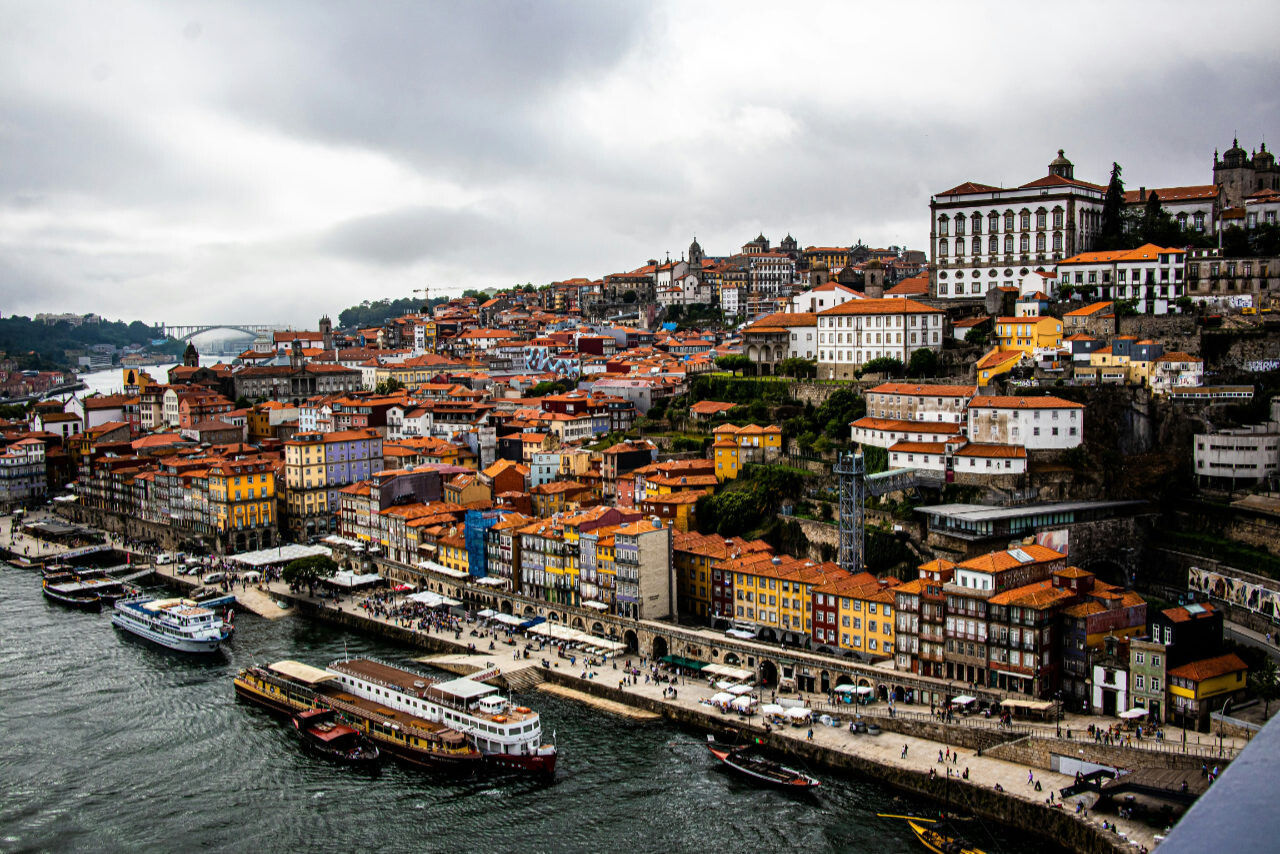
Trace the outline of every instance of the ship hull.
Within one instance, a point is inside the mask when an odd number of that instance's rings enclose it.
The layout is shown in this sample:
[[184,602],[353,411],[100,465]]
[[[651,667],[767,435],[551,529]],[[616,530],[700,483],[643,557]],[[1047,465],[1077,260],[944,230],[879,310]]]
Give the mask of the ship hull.
[[544,755],[484,754],[483,761],[487,767],[508,771],[549,777],[554,775],[557,757],[556,752]]
[[[416,749],[395,742],[369,736],[381,752],[413,766],[438,772],[463,775],[473,773],[481,763],[482,757],[476,753],[451,755]],[[291,717],[298,712],[313,707],[300,704],[296,705],[283,700],[266,695],[252,686],[235,679],[235,690],[238,697],[282,716]],[[324,707],[323,698],[317,706]]]
[[45,597],[51,601],[63,606],[94,613],[101,612],[101,600],[98,596],[86,597],[63,596],[46,588],[43,592]]
[[182,652],[198,654],[210,654],[218,651],[221,643],[221,638],[215,638],[204,640],[191,638],[175,637],[158,632],[122,617],[117,613],[112,616],[112,624],[136,636],[169,649]]

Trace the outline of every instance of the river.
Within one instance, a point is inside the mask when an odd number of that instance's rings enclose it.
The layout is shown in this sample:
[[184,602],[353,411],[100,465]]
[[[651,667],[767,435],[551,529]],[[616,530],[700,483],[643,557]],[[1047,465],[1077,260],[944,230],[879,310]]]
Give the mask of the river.
[[[593,852],[624,847],[630,852],[922,851],[901,822],[877,818],[875,813],[929,810],[929,805],[868,781],[814,771],[825,780],[819,794],[799,796],[755,787],[714,766],[698,734],[662,722],[636,723],[539,691],[520,699],[542,712],[546,734],[556,733],[561,755],[554,785],[518,779],[434,780],[429,774],[389,763],[374,777],[307,757],[286,723],[234,698],[231,678],[239,666],[293,657],[319,666],[346,653],[406,662],[410,652],[364,635],[295,618],[267,621],[246,613],[237,619],[237,634],[224,651],[206,659],[173,654],[113,630],[108,617],[66,610],[42,599],[35,571],[0,565],[0,851],[288,851]],[[1045,844],[1005,828],[974,821],[971,840],[988,851],[1046,851]]]

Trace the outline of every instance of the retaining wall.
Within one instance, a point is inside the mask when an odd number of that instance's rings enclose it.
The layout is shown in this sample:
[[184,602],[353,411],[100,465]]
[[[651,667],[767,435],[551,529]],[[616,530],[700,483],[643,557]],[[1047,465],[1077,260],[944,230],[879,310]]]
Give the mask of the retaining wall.
[[1120,746],[1099,744],[1092,741],[1060,739],[1030,734],[1018,740],[984,750],[985,755],[1045,770],[1052,770],[1052,755],[1082,756],[1088,761],[1120,768],[1167,768],[1197,772],[1207,760],[1209,764],[1226,765],[1230,761],[1224,758],[1212,759],[1192,754],[1170,753],[1133,749]]

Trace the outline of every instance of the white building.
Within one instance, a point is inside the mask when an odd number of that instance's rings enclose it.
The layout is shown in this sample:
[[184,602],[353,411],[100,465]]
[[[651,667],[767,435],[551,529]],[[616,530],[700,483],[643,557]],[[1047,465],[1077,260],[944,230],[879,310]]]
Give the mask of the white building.
[[818,374],[823,379],[853,379],[859,367],[873,359],[885,357],[894,358],[906,364],[916,349],[926,348],[936,352],[941,349],[944,311],[907,299],[864,299],[851,301],[818,313]]
[[851,439],[858,444],[888,449],[899,442],[944,442],[952,438],[960,438],[960,428],[958,424],[945,422],[939,423],[922,422],[865,416],[851,423]]
[[1195,435],[1193,455],[1195,472],[1198,479],[1212,478],[1237,483],[1253,483],[1280,474],[1280,423],[1272,422],[1235,429],[1226,429],[1213,433]]
[[945,470],[946,456],[946,442],[899,442],[888,449],[889,468],[910,468],[941,473]]
[[1204,363],[1202,359],[1182,352],[1174,351],[1162,355],[1156,358],[1151,371],[1149,382],[1151,388],[1155,393],[1168,394],[1177,389],[1200,387],[1203,383]]
[[1025,447],[971,442],[953,452],[952,461],[953,471],[960,474],[981,475],[1019,475],[1027,473],[1027,455]]
[[977,386],[953,385],[939,385],[890,382],[880,384],[866,393],[868,416],[919,422],[944,422],[963,425],[968,404],[977,392]]
[[1185,250],[1147,244],[1136,249],[1080,253],[1060,262],[1057,267],[1060,287],[1070,285],[1077,290],[1087,287],[1098,300],[1135,300],[1140,313],[1164,314],[1168,312],[1170,303],[1185,294],[1184,263]]
[[1060,149],[1046,177],[1009,189],[969,181],[932,197],[930,205],[932,274],[931,289],[937,299],[977,299],[994,286],[1018,287],[1033,270],[1050,268],[1055,262],[1091,248],[1100,229],[1105,187],[1074,179],[1074,167]]
[[791,301],[790,312],[811,312],[815,313],[838,306],[855,299],[863,299],[864,295],[846,286],[833,282],[828,282],[822,285],[792,296]]
[[1162,209],[1176,220],[1181,227],[1186,230],[1212,233],[1217,227],[1215,213],[1219,205],[1220,188],[1215,184],[1176,187],[1150,188],[1141,187],[1137,190],[1125,191],[1124,200],[1127,207],[1139,209],[1145,208],[1152,194],[1157,195]]
[[969,403],[967,435],[971,441],[1004,445],[1020,445],[1029,450],[1055,450],[1076,447],[1082,443],[1084,406],[1052,396],[977,396]]
[[722,312],[726,317],[732,317],[738,315],[740,311],[739,287],[735,286],[726,285],[721,287],[720,292],[720,304]]

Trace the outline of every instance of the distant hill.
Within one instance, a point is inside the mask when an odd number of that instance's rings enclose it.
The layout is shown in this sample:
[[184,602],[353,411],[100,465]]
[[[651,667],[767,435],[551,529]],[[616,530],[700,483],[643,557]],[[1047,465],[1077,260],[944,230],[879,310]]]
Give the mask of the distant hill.
[[151,342],[157,338],[154,327],[141,321],[84,323],[77,326],[65,321],[48,324],[18,314],[0,319],[0,349],[25,368],[73,368],[77,365],[75,355],[97,345],[110,345],[119,348],[136,345],[152,353],[180,356],[185,343],[170,339],[154,346]]
[[[423,304],[421,298],[410,297],[393,300],[388,298],[373,301],[365,301],[360,304],[343,310],[338,315],[338,327],[345,329],[367,328],[383,325],[388,320],[408,314],[420,312]],[[428,304],[434,306],[448,300],[443,297],[431,299]]]

